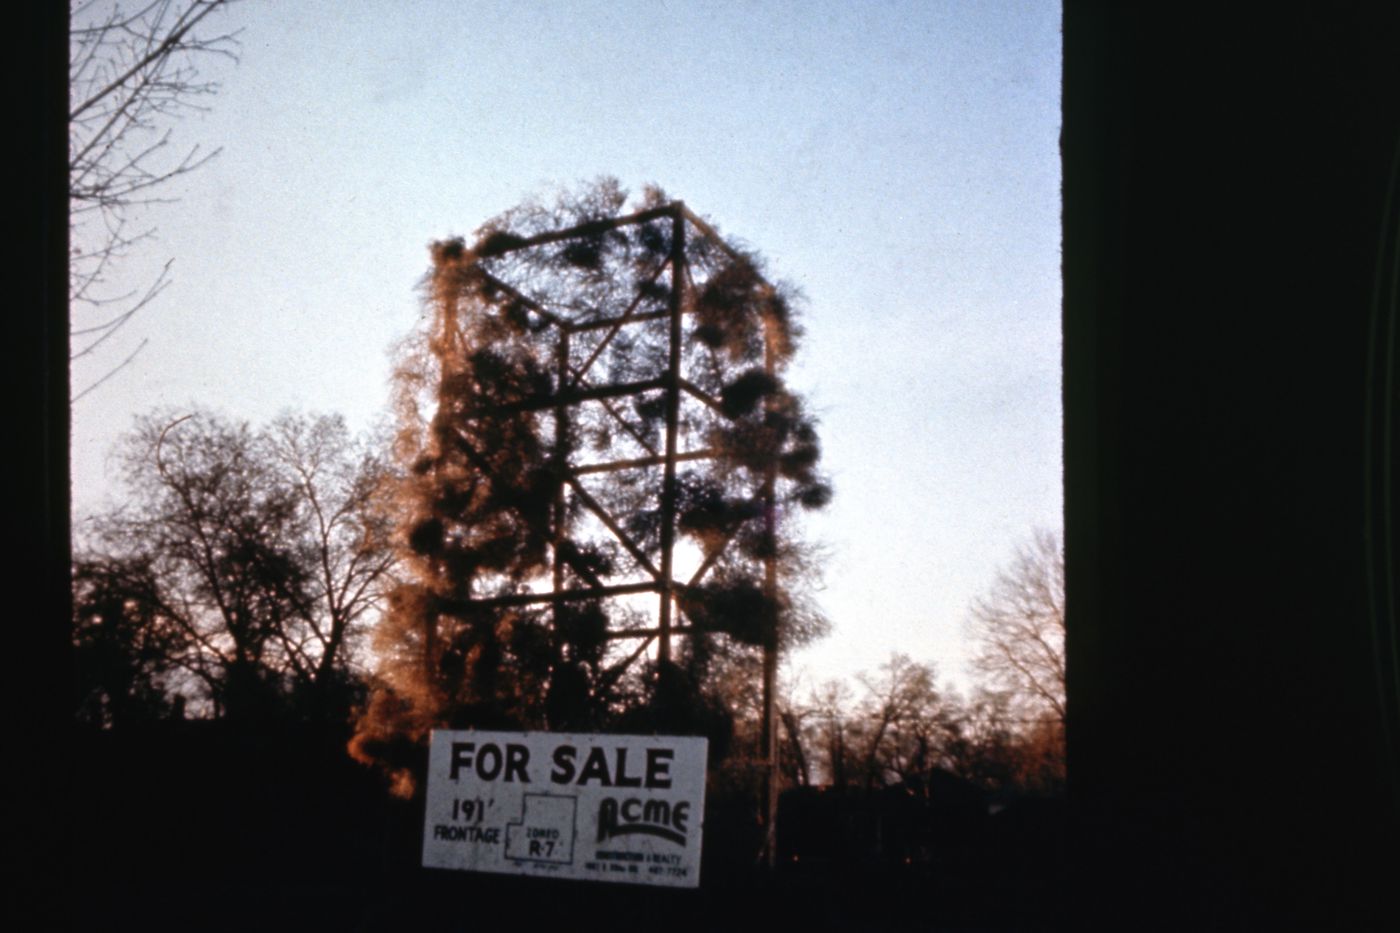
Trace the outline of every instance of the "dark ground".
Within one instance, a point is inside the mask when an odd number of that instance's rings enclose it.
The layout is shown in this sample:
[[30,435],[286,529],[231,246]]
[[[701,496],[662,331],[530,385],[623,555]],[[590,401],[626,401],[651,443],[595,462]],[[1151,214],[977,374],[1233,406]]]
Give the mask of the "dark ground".
[[473,929],[484,923],[528,930],[656,929],[725,931],[769,928],[817,930],[889,929],[980,930],[1053,929],[1063,910],[1063,808],[1054,801],[1029,801],[989,818],[976,794],[936,811],[897,795],[881,801],[810,794],[784,800],[781,869],[770,876],[753,867],[752,813],[740,803],[709,801],[700,889],[678,890],[420,869],[422,802],[391,800],[372,773],[349,760],[338,746],[313,733],[238,730],[219,723],[188,723],[140,732],[85,735],[78,746],[82,806],[72,841],[76,870],[71,899],[58,907],[81,929],[231,930],[332,929],[351,931]]

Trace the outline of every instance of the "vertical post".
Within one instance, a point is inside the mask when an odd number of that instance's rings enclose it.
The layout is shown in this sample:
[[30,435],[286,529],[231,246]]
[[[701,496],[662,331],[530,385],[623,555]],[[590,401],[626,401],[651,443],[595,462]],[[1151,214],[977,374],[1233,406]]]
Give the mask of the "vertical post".
[[570,382],[569,360],[570,356],[570,329],[561,326],[556,352],[556,392],[554,454],[557,484],[553,505],[552,552],[553,568],[552,638],[557,652],[563,602],[560,597],[563,591],[564,563],[559,554],[566,535],[566,521],[565,482],[569,465],[568,435],[569,431],[569,407],[563,399]]
[[[776,825],[779,779],[776,715],[776,675],[778,656],[778,638],[776,610],[778,593],[777,568],[776,461],[767,465],[762,492],[764,512],[764,594],[769,606],[774,608],[773,626],[765,638],[763,647],[762,726],[761,736],[764,760],[764,862],[769,871],[775,867],[777,855]],[[776,366],[770,320],[765,319],[765,371],[769,377],[775,376]]]
[[658,659],[664,665],[671,660],[671,644],[670,640],[673,593],[673,554],[676,501],[676,459],[679,421],[682,320],[682,299],[684,284],[685,223],[682,202],[673,204],[670,262],[671,270],[671,292],[669,302],[669,353],[666,383],[666,435],[660,539],[660,590]]

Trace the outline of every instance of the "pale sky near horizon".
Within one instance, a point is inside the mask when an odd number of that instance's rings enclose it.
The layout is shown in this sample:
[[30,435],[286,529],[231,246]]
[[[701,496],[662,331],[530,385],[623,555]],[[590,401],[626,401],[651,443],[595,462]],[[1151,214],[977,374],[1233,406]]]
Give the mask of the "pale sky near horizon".
[[174,256],[173,285],[123,330],[103,358],[74,365],[77,391],[148,338],[134,362],[74,407],[72,449],[75,517],[111,501],[107,452],[136,416],[157,407],[200,406],[260,422],[285,409],[342,413],[358,429],[386,416],[390,347],[415,325],[429,241],[471,230],[529,195],[611,174],[634,194],[651,181],[766,257],[771,272],[806,293],[805,339],[788,378],[820,417],[825,466],[836,491],[831,507],[806,521],[806,535],[830,554],[820,599],[833,633],[789,661],[799,685],[876,669],[894,650],[937,665],[941,680],[971,686],[962,627],[970,605],[1035,527],[1061,528],[1060,279],[1060,10],[1058,2],[426,2],[296,1],[236,4],[223,21],[242,30],[240,63],[213,63],[206,72],[224,85],[205,112],[178,122],[174,140],[223,150],[143,218],[159,230],[121,269],[134,288]]

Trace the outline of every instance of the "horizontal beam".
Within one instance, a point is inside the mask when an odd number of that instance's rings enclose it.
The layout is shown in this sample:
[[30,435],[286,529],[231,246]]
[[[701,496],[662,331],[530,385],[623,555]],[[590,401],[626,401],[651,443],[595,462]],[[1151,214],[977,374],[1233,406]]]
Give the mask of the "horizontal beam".
[[[606,633],[605,638],[612,640],[641,637],[650,639],[663,633],[660,628],[649,628],[647,629],[634,629],[613,631]],[[683,627],[671,626],[668,630],[671,635],[690,635],[694,630],[693,626],[687,626]]]
[[571,333],[580,333],[637,323],[669,318],[670,314],[667,310],[645,312],[622,316],[575,323],[570,321],[566,326]]
[[[571,468],[574,476],[606,472],[615,472],[620,470],[664,465],[666,458],[661,455],[585,465]],[[711,459],[719,455],[712,448],[679,453],[674,457],[677,462]]]
[[588,222],[560,230],[550,231],[526,238],[511,241],[505,244],[495,247],[485,254],[487,259],[512,252],[560,241],[590,236],[616,229],[624,226],[642,223],[662,217],[673,216],[684,207],[677,202],[619,217]]
[[665,388],[667,383],[666,377],[656,379],[567,390],[544,395],[529,396],[518,401],[501,405],[476,407],[467,412],[467,417],[478,417],[483,415],[504,414],[542,410],[567,405],[574,405],[584,402],[640,394],[644,392]]
[[[557,602],[573,602],[658,592],[661,587],[659,581],[644,582],[554,591],[511,594],[504,596],[448,601],[447,608],[461,610],[547,604]],[[639,637],[660,635],[659,628],[620,631],[607,634],[607,638]],[[673,580],[674,589],[679,593],[690,588]],[[670,631],[684,633],[691,631],[693,627],[678,628],[672,627]]]
[[470,610],[480,608],[494,608],[552,603],[558,601],[569,602],[657,592],[661,584],[654,581],[647,582],[556,591],[513,594],[503,596],[449,601],[447,605],[449,609]]

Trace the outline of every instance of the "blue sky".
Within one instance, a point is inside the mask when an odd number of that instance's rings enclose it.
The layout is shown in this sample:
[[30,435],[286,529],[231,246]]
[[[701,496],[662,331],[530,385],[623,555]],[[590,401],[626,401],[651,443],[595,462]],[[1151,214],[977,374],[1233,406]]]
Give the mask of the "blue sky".
[[1047,2],[360,2],[238,3],[225,21],[242,29],[241,63],[210,66],[223,91],[176,126],[175,139],[223,149],[218,158],[174,188],[178,202],[153,207],[142,218],[159,232],[121,270],[134,287],[172,256],[174,284],[132,322],[103,359],[74,367],[79,389],[148,338],[134,363],[77,405],[74,414],[74,506],[80,515],[109,497],[107,451],[134,416],[158,406],[202,405],[259,421],[287,408],[342,412],[358,427],[385,416],[390,350],[422,313],[414,286],[426,269],[429,240],[465,233],[528,195],[610,174],[635,193],[652,181],[767,257],[771,271],[806,294],[806,340],[789,377],[818,413],[836,500],[804,530],[830,554],[821,602],[834,624],[831,636],[792,659],[791,673],[806,683],[874,668],[895,649],[938,665],[942,678],[968,684],[961,627],[969,605],[1034,527],[1060,527],[1059,4]]

